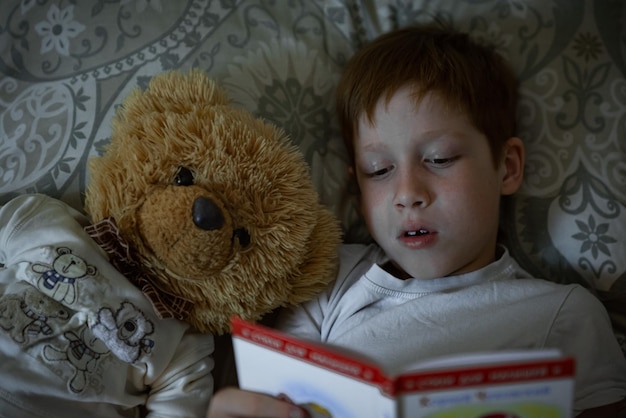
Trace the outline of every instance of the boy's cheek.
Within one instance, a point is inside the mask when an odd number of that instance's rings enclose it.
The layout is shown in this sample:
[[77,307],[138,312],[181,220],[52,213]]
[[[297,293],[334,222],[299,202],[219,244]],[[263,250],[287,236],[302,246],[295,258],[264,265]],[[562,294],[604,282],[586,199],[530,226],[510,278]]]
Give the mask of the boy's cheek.
[[359,195],[359,205],[361,212],[361,214],[365,215],[372,211],[372,210],[380,205],[384,198],[383,194],[381,191],[371,187],[361,188]]

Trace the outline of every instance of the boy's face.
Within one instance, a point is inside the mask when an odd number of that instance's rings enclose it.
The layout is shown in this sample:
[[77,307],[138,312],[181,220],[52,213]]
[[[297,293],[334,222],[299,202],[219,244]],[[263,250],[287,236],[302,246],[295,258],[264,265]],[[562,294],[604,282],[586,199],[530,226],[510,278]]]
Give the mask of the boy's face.
[[361,194],[362,211],[371,234],[391,259],[397,276],[428,279],[469,272],[485,266],[494,260],[501,195],[514,193],[520,185],[523,166],[523,148],[518,138],[511,138],[505,147],[501,163],[495,168],[486,137],[474,127],[463,114],[447,106],[436,93],[427,94],[416,106],[408,88],[403,88],[394,95],[387,106],[383,99],[377,105],[372,126],[364,116],[359,122],[359,133],[355,141],[355,171]]

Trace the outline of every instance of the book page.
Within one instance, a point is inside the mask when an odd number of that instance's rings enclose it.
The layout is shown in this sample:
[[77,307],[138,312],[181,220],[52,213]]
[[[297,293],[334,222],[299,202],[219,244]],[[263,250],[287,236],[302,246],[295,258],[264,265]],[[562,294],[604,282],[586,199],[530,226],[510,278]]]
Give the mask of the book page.
[[462,418],[496,417],[515,418],[572,418],[574,383],[574,362],[572,358],[553,357],[547,359],[530,355],[531,359],[522,362],[515,356],[511,362],[498,362],[494,364],[482,364],[434,369],[405,375],[400,378],[396,387],[400,410],[406,412],[402,416],[417,418],[443,418],[447,417]]
[[[392,418],[396,416],[394,401],[381,392],[382,379],[380,373],[371,365],[347,358],[343,358],[335,353],[326,352],[315,345],[306,342],[281,338],[266,332],[262,328],[239,328],[232,334],[239,382],[242,389],[263,392],[274,396],[285,394],[295,403],[306,407],[314,418],[329,417],[361,418],[372,416],[384,418]],[[238,331],[244,334],[237,337]]]

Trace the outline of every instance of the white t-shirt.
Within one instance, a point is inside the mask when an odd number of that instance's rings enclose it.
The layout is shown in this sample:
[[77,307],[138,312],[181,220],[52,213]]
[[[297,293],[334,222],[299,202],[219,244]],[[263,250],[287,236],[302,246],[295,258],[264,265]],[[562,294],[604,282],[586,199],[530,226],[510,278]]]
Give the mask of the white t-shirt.
[[479,270],[465,274],[428,280],[411,279],[400,280],[379,267],[388,260],[380,248],[374,245],[344,245],[340,250],[341,263],[337,281],[324,293],[317,298],[283,314],[276,327],[298,336],[358,350],[396,370],[422,359],[449,354],[502,349],[557,348],[577,359],[575,412],[618,401],[626,396],[626,361],[613,333],[608,315],[601,303],[587,290],[577,285],[560,285],[544,280],[534,279],[517,264],[505,248],[497,261]]
[[61,202],[42,195],[26,195],[14,199],[0,208],[0,417],[107,417],[137,417],[142,406],[150,417],[204,417],[212,391],[213,338],[194,331],[185,323],[172,318],[160,319],[144,294],[110,264],[105,254],[83,230],[80,214]]

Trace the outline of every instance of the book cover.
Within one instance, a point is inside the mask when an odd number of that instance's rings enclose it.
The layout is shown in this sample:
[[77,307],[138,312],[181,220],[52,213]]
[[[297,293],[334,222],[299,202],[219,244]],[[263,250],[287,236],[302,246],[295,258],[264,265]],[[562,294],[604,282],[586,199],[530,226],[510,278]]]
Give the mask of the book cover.
[[385,370],[384,366],[355,352],[330,345],[302,340],[269,328],[234,318],[233,323],[233,344],[239,382],[242,389],[258,391],[274,395],[284,394],[296,403],[307,408],[314,417],[355,418],[373,417],[390,418],[403,417],[424,418],[572,418],[574,378],[574,359],[562,356],[557,350],[523,350],[476,353],[423,360],[409,366],[401,373]]

